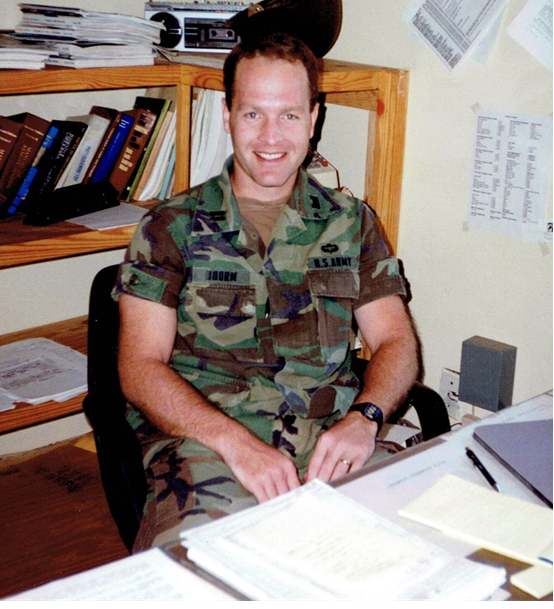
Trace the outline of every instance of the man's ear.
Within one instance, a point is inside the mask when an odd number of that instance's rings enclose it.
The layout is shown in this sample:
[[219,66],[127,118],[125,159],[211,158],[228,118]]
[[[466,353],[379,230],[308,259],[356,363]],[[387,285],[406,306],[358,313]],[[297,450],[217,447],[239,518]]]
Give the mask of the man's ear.
[[222,102],[222,108],[223,122],[224,130],[228,133],[230,133],[230,111],[227,105],[227,103],[225,97],[223,97]]
[[311,125],[310,132],[310,138],[313,137],[318,117],[320,107],[319,102],[316,102],[313,109],[310,114],[310,121]]

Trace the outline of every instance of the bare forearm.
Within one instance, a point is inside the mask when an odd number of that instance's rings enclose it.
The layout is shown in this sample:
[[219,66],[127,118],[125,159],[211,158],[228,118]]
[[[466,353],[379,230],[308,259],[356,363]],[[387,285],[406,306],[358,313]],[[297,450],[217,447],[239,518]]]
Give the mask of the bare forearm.
[[376,404],[382,409],[385,419],[393,413],[403,401],[416,380],[419,372],[417,350],[417,343],[413,333],[409,333],[402,337],[382,345],[373,353],[365,371],[363,382],[363,388],[355,402],[371,402]]
[[[225,454],[227,444],[238,437],[245,441],[250,434],[244,427],[211,404],[189,383],[165,363],[155,360],[141,360],[140,365],[128,359],[120,367],[120,376],[122,389],[127,399],[145,414],[153,425],[169,436],[188,438],[201,443],[221,455]],[[134,374],[134,370],[140,370],[140,374]]]

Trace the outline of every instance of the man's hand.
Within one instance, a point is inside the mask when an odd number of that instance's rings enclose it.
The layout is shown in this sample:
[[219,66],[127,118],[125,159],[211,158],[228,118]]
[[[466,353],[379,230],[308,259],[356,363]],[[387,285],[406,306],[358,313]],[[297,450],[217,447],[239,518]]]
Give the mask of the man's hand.
[[244,442],[233,446],[233,451],[223,450],[223,459],[243,486],[254,495],[258,502],[263,502],[296,488],[301,485],[295,465],[291,460],[279,451],[254,437]]
[[377,423],[366,420],[361,413],[353,412],[348,414],[320,436],[317,443],[304,478],[307,483],[315,478],[328,482],[346,474],[350,471],[355,471],[361,468],[369,459],[374,452],[377,432]]

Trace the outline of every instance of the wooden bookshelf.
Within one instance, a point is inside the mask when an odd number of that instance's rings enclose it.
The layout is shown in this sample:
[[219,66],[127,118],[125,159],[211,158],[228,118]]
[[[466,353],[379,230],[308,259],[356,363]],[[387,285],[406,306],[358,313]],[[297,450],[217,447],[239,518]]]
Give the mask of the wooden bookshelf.
[[[409,74],[404,70],[324,59],[320,74],[320,87],[325,103],[361,108],[369,112],[364,198],[377,213],[392,251],[396,249],[398,232]],[[180,63],[161,62],[153,66],[78,69],[53,68],[37,71],[0,70],[0,96],[143,88],[171,86],[176,89],[176,191],[189,187],[191,111],[194,88],[223,90],[222,55],[211,56],[217,67],[194,65],[194,56],[184,57]],[[104,231],[94,231],[66,222],[42,228],[26,226],[20,220],[0,221],[0,270],[40,262],[122,248],[126,246],[134,230],[128,227]],[[36,424],[81,410],[81,399],[75,399],[66,403],[35,406],[21,406],[10,412],[0,413],[0,433]],[[27,337],[44,335],[45,331],[55,331],[63,343],[71,342],[74,334],[80,349],[86,348],[86,320],[64,322],[59,326],[24,331]],[[20,332],[0,337],[0,342],[19,340]]]

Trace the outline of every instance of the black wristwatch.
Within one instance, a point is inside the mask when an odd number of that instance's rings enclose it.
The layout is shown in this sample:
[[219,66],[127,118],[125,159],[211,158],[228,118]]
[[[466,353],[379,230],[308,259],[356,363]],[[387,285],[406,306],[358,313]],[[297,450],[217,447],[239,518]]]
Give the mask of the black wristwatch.
[[356,404],[352,405],[349,410],[351,412],[359,412],[368,420],[376,422],[378,426],[378,432],[380,431],[383,425],[383,413],[381,409],[376,405],[370,402],[363,402]]

